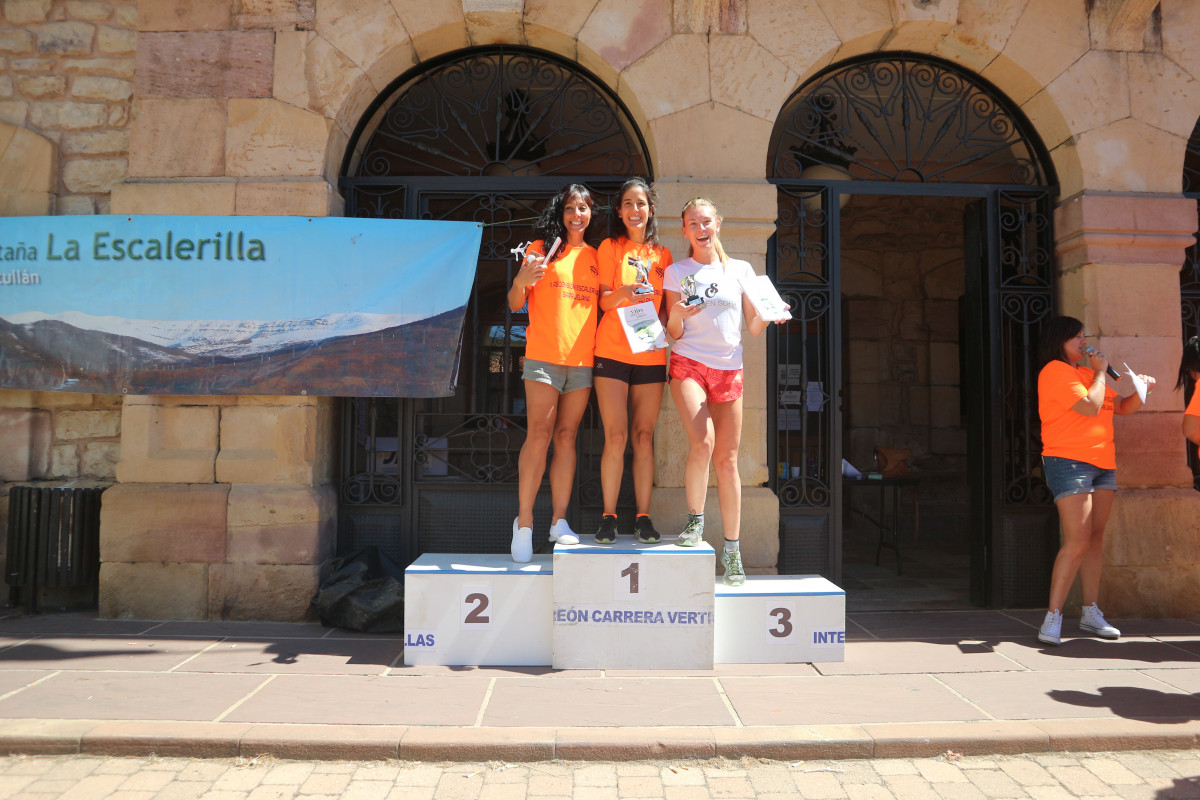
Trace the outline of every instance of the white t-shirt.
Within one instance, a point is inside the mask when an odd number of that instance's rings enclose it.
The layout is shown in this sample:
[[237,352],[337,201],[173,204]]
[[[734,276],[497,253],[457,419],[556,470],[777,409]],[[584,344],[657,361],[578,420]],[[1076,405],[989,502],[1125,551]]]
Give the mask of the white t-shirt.
[[749,262],[730,259],[724,268],[719,261],[713,265],[702,265],[690,257],[668,267],[664,279],[664,290],[678,292],[684,300],[688,294],[681,288],[685,279],[693,275],[696,285],[696,292],[706,301],[700,313],[684,320],[683,337],[672,344],[673,352],[715,369],[734,370],[744,367],[741,329],[743,320],[741,278],[755,275]]

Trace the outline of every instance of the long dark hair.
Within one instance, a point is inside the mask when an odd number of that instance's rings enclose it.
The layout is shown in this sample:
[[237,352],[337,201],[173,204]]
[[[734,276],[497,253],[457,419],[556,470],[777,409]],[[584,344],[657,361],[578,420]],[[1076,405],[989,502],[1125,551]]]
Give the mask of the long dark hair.
[[616,203],[612,213],[616,216],[621,228],[621,235],[628,237],[628,232],[620,218],[619,213],[626,193],[632,189],[639,188],[644,192],[651,208],[644,235],[646,243],[659,246],[656,209],[658,202],[658,195],[647,180],[641,177],[634,177],[624,182],[616,196]]
[[1039,355],[1042,365],[1054,360],[1061,360],[1066,362],[1063,346],[1066,342],[1076,337],[1083,329],[1083,323],[1075,318],[1067,316],[1055,316],[1048,320],[1042,330],[1039,340]]
[[[540,215],[534,226],[535,237],[543,240],[546,248],[550,247],[556,238],[561,239],[564,246],[567,239],[566,230],[563,221],[565,205],[572,196],[578,196],[594,211],[594,201],[590,190],[581,184],[572,183],[566,186],[552,198]],[[560,248],[550,262],[558,261],[566,249],[561,244]]]
[[1177,382],[1175,388],[1177,390],[1184,388],[1190,379],[1190,372],[1200,372],[1200,336],[1191,336],[1184,345]]

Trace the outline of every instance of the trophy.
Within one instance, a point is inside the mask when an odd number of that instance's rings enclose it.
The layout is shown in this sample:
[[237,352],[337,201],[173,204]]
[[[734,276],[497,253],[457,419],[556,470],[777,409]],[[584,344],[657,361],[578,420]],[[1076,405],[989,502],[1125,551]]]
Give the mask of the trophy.
[[[636,272],[636,284],[649,284],[649,272],[650,266],[640,258],[636,257],[630,257],[629,262]],[[650,295],[654,294],[654,289],[644,287],[639,285],[635,288],[633,293],[635,296],[642,295]]]
[[706,302],[698,293],[697,283],[695,279],[695,275],[690,275],[681,282],[681,288],[685,296],[684,304],[689,307],[698,305],[702,305]]
[[[534,243],[528,241],[511,249],[510,251],[518,263],[518,269],[528,260],[541,257],[541,254],[527,252],[528,248]],[[544,257],[544,261],[548,264],[550,260],[561,244],[561,238],[556,238],[554,242]]]

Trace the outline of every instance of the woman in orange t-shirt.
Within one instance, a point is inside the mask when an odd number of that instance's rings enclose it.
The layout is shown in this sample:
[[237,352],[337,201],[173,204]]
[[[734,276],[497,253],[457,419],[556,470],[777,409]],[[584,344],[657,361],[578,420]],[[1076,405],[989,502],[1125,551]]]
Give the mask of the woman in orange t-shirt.
[[[1054,317],[1047,322],[1038,347],[1045,365],[1038,376],[1038,397],[1045,477],[1058,510],[1063,540],[1052,570],[1049,608],[1037,638],[1050,645],[1061,644],[1062,607],[1078,573],[1081,581],[1083,608],[1080,631],[1115,640],[1121,632],[1107,623],[1097,604],[1103,557],[1103,535],[1116,490],[1113,414],[1132,414],[1143,406],[1137,392],[1123,398],[1106,385],[1107,357],[1088,346],[1081,321],[1070,317]],[[1153,377],[1142,375],[1149,391],[1155,384]],[[1074,366],[1086,357],[1090,360],[1090,367]]]
[[[550,541],[576,545],[578,539],[565,520],[576,464],[576,434],[590,395],[599,283],[595,249],[583,240],[592,217],[593,199],[587,187],[571,183],[555,196],[535,224],[535,233],[541,237],[531,245],[507,295],[510,311],[517,312],[528,303],[529,324],[527,328],[523,376],[526,395],[527,433],[518,460],[519,510],[513,523],[512,558],[518,563],[532,560],[533,507],[546,467],[546,458],[551,441],[555,444],[550,470],[552,506]],[[547,263],[545,254],[555,241],[561,242]]]
[[1176,387],[1177,391],[1183,389],[1188,381],[1194,383],[1191,398],[1185,409],[1182,425],[1183,435],[1192,443],[1200,445],[1200,336],[1193,336],[1186,343],[1184,347]]
[[666,385],[666,347],[633,353],[617,308],[643,303],[652,303],[653,313],[661,318],[664,272],[672,262],[670,250],[658,243],[655,205],[658,200],[651,186],[642,178],[632,178],[623,184],[618,195],[616,213],[623,227],[623,235],[605,240],[598,249],[601,318],[597,331],[593,375],[597,401],[604,428],[604,446],[600,464],[603,510],[594,539],[597,544],[613,544],[617,535],[617,503],[623,471],[626,444],[632,434],[633,463],[632,468],[637,511],[634,524],[634,537],[641,543],[656,543],[661,539],[649,516],[654,473],[653,436]]

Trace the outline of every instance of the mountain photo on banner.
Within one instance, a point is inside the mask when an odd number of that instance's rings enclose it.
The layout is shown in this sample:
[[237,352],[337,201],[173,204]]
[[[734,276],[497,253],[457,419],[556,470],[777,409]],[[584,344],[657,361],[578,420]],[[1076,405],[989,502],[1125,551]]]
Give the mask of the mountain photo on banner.
[[481,233],[478,224],[460,222],[288,217],[13,217],[0,221],[0,387],[13,389],[175,395],[249,394],[434,397],[452,395],[464,314],[474,278]]

